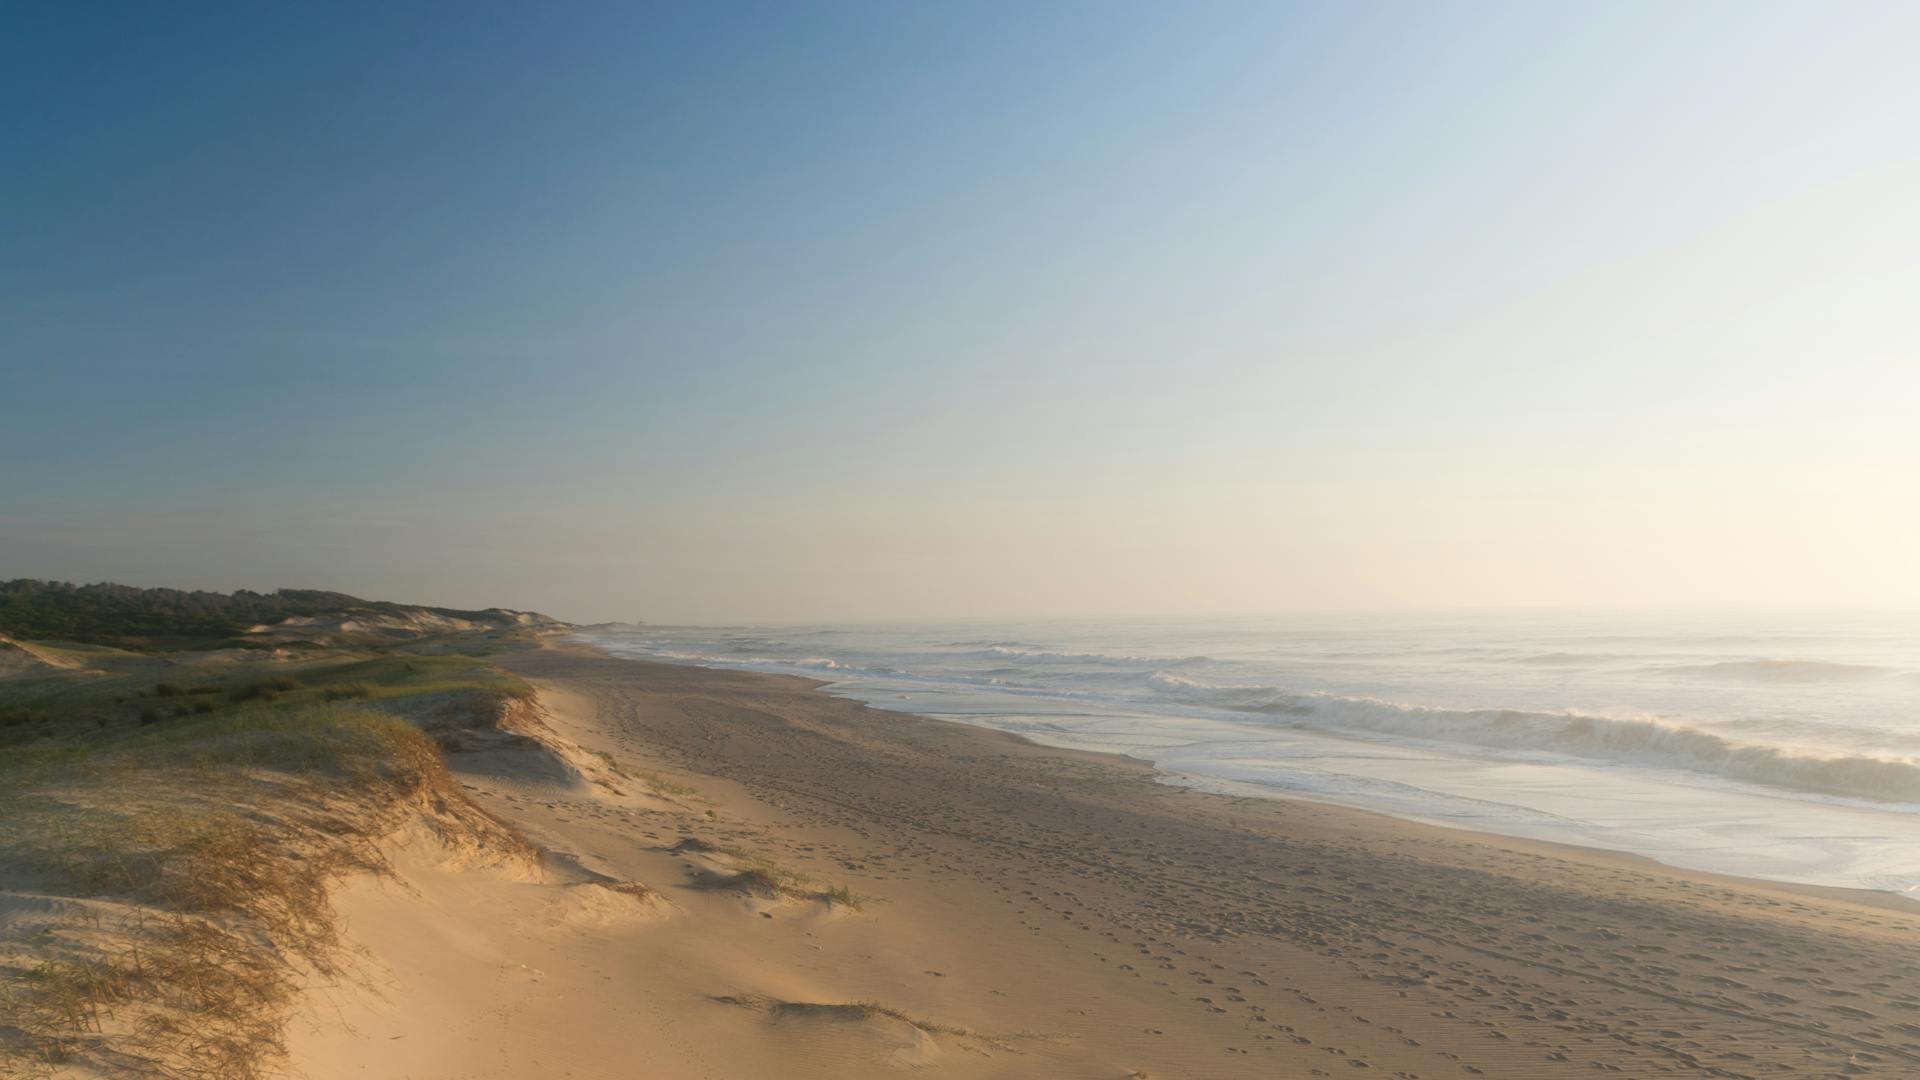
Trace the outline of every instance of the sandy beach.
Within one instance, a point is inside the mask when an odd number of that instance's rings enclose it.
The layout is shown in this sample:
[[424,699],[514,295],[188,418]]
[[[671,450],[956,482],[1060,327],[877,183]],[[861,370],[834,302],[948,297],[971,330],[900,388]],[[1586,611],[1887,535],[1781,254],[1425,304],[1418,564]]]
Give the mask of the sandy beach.
[[1262,1077],[1909,1076],[1920,1069],[1920,911],[1891,895],[1805,888],[1679,871],[1636,858],[1432,828],[1328,805],[1204,794],[1161,783],[1138,761],[1040,747],[1001,733],[881,711],[826,695],[805,679],[615,660],[584,646],[562,645],[502,656],[498,663],[540,687],[550,751],[488,749],[449,757],[467,792],[546,850],[543,867],[473,866],[421,839],[395,847],[396,876],[351,878],[335,898],[359,958],[354,977],[311,987],[289,1037],[293,1068],[307,1077],[849,1077],[924,1071],[980,1077]]

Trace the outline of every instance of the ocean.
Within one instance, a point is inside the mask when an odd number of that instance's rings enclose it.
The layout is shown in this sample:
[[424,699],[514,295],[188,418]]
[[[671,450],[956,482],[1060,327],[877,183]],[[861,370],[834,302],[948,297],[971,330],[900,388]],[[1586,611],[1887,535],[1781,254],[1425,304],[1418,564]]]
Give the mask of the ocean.
[[613,653],[680,663],[801,674],[826,681],[828,691],[886,708],[1007,730],[1050,745],[1123,753],[1155,763],[1169,782],[1244,795],[1311,798],[1449,826],[1633,852],[1677,866],[1796,882],[1895,891],[1920,900],[1920,615],[1746,615],[1612,614],[965,621],[756,627],[638,626],[583,635]]

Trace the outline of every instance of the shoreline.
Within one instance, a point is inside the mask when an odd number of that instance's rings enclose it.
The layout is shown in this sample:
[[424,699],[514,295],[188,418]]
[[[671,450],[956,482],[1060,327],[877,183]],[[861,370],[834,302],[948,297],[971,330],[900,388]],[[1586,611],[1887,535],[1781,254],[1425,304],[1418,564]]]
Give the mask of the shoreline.
[[[1483,830],[1317,798],[1311,795],[1269,790],[1241,796],[1196,785],[1191,790],[1227,798],[1261,798],[1303,802],[1382,818],[1396,823],[1536,848],[1563,855],[1619,860],[1627,864],[1752,886],[1762,886],[1920,915],[1920,895],[1891,890],[1840,886],[1697,869],[1666,862],[1656,857],[1627,850]],[[1193,779],[1206,783],[1237,783],[1194,775]],[[1165,773],[1170,776],[1187,774]]]
[[579,765],[545,772],[532,752],[449,755],[469,795],[547,851],[547,875],[537,882],[439,867],[418,852],[397,859],[399,888],[362,879],[340,891],[350,941],[383,965],[384,999],[321,989],[294,1042],[294,1063],[315,1078],[391,1074],[403,1061],[412,1077],[559,1075],[884,1077],[929,1070],[956,1077],[1493,1076],[1527,1080],[1713,1072],[1726,1077],[1904,1075],[1920,1067],[1920,915],[1898,898],[1684,871],[1630,855],[1428,826],[1333,804],[1205,793],[1163,783],[1137,758],[1043,746],[1006,732],[872,708],[823,692],[817,679],[619,659],[578,643],[495,657],[539,688],[555,738]]
[[[931,716],[870,702],[854,694],[835,691],[836,681],[797,673],[768,671],[742,666],[723,666],[621,654],[576,633],[567,635],[569,642],[611,658],[713,671],[738,672],[799,681],[824,695],[878,711],[1014,737],[1037,747],[1065,752],[1103,755],[1146,766],[1166,785],[1227,798],[1256,798],[1300,802],[1376,816],[1400,823],[1558,850],[1568,850],[1643,862],[1666,869],[1733,881],[1784,887],[1814,895],[1847,898],[1874,905],[1889,904],[1893,910],[1920,913],[1920,885],[1909,890],[1826,884],[1790,878],[1696,868],[1668,861],[1656,855],[1593,843],[1533,836],[1395,812],[1350,801],[1246,781],[1164,768],[1150,759],[1119,750],[1098,750],[1055,743],[1018,732],[953,717]],[[1181,783],[1176,777],[1187,777],[1192,783]]]
[[[795,680],[826,696],[877,711],[931,723],[947,724],[1017,740],[1037,749],[1108,758],[1150,770],[1156,783],[1224,799],[1252,798],[1291,801],[1378,818],[1397,824],[1526,846],[1560,854],[1612,860],[1750,886],[1763,886],[1920,915],[1920,897],[1889,890],[1849,887],[1720,872],[1681,866],[1633,851],[1505,833],[1419,818],[1261,785],[1163,769],[1151,760],[1120,751],[1106,751],[1056,745],[1023,734],[950,718],[920,714],[868,703],[854,696],[834,693],[832,681],[801,675],[621,656],[584,640],[578,644],[613,659],[714,671],[736,671],[768,678]],[[1247,788],[1247,795],[1211,789],[1206,784]],[[1197,782],[1183,785],[1175,777],[1188,777]]]

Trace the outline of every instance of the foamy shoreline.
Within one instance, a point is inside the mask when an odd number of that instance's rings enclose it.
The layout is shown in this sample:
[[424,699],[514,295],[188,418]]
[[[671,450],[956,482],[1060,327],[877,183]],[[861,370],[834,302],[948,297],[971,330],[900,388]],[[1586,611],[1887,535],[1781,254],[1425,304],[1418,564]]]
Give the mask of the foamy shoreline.
[[[1867,889],[1920,900],[1920,806],[1766,787],[1673,769],[1660,760],[1596,762],[1525,747],[1502,750],[1497,757],[1475,756],[1465,747],[1424,744],[1392,730],[1339,737],[1309,728],[1264,726],[1231,711],[1199,708],[1149,717],[1078,700],[967,698],[972,691],[914,682],[911,671],[877,680],[823,659],[815,662],[717,663],[722,667],[802,675],[822,680],[828,692],[897,712],[930,715],[1023,735],[1045,745],[1125,754],[1153,764],[1191,786],[1268,797],[1306,799],[1379,812],[1410,821],[1634,854],[1674,866],[1798,884]],[[588,638],[619,653],[670,662],[699,663],[691,658],[657,655],[613,635]],[[1718,738],[1702,733],[1682,733],[1696,747]]]

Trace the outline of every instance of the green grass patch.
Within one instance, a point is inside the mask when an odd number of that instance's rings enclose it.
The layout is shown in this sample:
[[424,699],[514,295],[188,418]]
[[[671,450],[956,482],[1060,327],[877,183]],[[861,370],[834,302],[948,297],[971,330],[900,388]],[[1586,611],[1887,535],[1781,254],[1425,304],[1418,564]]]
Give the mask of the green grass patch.
[[471,656],[344,656],[337,654],[299,662],[196,661],[182,664],[138,656],[111,673],[95,670],[0,682],[0,774],[25,765],[98,753],[145,729],[170,730],[211,716],[252,710],[262,706],[291,707],[359,701],[372,705],[436,695],[478,692],[520,694],[531,692],[524,682]]

